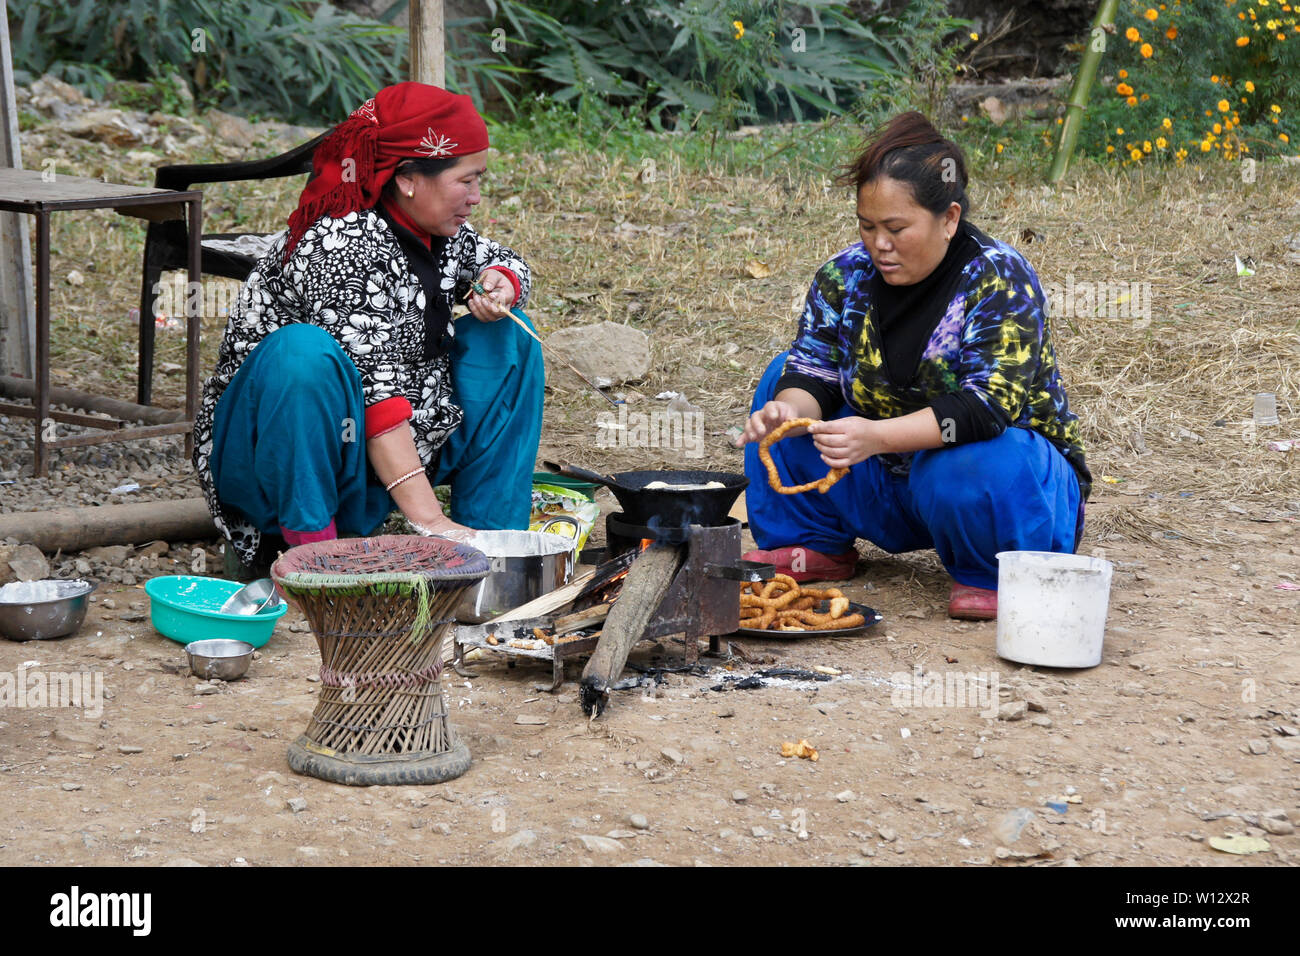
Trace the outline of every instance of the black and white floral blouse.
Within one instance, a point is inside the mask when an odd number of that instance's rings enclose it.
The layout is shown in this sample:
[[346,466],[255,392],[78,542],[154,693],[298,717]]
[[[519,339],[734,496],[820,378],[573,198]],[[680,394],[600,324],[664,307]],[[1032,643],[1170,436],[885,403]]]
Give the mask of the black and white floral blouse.
[[[426,468],[436,460],[437,451],[464,417],[452,398],[449,354],[454,325],[448,321],[435,349],[428,346],[426,320],[427,293],[387,217],[372,209],[334,218],[325,215],[307,230],[286,262],[282,262],[287,235],[281,235],[253,269],[227,322],[214,375],[206,381],[194,427],[194,462],[204,495],[217,525],[245,563],[253,563],[261,534],[238,513],[225,510],[215,493],[209,459],[212,449],[213,417],[219,399],[245,359],[266,335],[287,324],[307,322],[317,325],[335,338],[360,371],[366,408],[390,399],[404,397],[414,410],[410,422],[417,450]],[[483,270],[496,265],[512,272],[520,287],[517,306],[525,305],[531,283],[528,265],[508,248],[479,235],[465,223],[454,236],[434,246],[440,280],[435,292],[449,317],[453,302],[464,302],[472,282]]]

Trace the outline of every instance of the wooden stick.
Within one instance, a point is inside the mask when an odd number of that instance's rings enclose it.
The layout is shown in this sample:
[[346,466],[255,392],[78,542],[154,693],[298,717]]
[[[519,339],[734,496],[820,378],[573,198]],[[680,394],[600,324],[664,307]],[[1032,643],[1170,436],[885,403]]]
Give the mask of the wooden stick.
[[606,619],[602,635],[584,670],[580,690],[581,705],[585,713],[599,715],[604,709],[607,699],[608,686],[618,679],[632,647],[641,637],[651,617],[658,608],[671,584],[682,559],[682,553],[677,547],[655,546],[640,555],[631,567],[619,597]]
[[560,608],[574,600],[583,587],[597,572],[593,569],[562,587],[491,619],[491,623],[497,623],[544,615]]

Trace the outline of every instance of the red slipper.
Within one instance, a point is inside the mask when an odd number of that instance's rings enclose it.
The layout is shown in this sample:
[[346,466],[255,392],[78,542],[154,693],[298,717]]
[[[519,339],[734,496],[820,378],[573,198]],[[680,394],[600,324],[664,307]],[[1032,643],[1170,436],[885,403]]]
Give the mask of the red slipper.
[[969,586],[954,582],[950,597],[948,616],[956,619],[975,620],[995,620],[997,616],[997,591]]
[[773,550],[754,550],[743,555],[743,560],[772,564],[778,573],[786,574],[799,583],[819,581],[847,581],[855,575],[858,552],[852,548],[838,555],[829,555],[801,546],[789,546]]

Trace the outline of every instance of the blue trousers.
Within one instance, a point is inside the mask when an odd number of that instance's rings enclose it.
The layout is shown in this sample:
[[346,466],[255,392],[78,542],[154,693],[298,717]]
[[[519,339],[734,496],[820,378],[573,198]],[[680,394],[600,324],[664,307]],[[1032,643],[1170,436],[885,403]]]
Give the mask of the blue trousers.
[[[247,357],[221,397],[214,415],[211,467],[218,498],[265,532],[321,530],[333,520],[339,533],[370,534],[383,522],[395,505],[369,465],[365,449],[365,413],[360,372],[335,340],[320,327],[304,323],[282,327],[268,335]],[[451,483],[454,519],[473,528],[527,528],[531,509],[532,474],[541,430],[544,372],[540,347],[508,318],[488,324],[469,316],[458,321],[452,355],[453,398],[464,409],[465,421],[444,444],[433,483]]]
[[[960,584],[997,589],[997,553],[1008,549],[1073,553],[1083,526],[1078,478],[1064,456],[1044,437],[1028,429],[1012,427],[995,439],[915,452],[908,476],[895,475],[874,456],[856,465],[824,495],[815,491],[785,496],[771,490],[755,444],[745,446],[745,471],[750,480],[746,495],[750,529],[761,550],[800,545],[829,555],[849,550],[857,538],[865,538],[891,554],[934,548],[948,573]],[[800,484],[822,478],[828,470],[809,436],[785,439],[770,448],[784,485]],[[773,397],[788,353],[782,353],[770,364],[759,383],[752,407],[755,412]],[[835,418],[856,414],[846,405]]]

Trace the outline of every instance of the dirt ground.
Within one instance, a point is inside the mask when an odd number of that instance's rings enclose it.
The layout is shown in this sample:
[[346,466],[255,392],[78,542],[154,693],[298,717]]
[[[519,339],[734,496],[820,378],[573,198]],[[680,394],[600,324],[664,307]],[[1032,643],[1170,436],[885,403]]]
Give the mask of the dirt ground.
[[[892,557],[871,551],[845,591],[885,617],[859,638],[740,641],[755,664],[709,657],[710,677],[670,674],[656,691],[617,691],[607,714],[592,724],[581,713],[572,679],[553,696],[545,666],[474,663],[472,681],[448,672],[452,720],[474,755],[470,771],[450,783],[430,787],[348,788],[291,773],[286,747],[303,730],[316,699],[319,652],[296,611],[286,615],[245,678],[199,697],[179,646],[153,632],[141,588],[102,589],[80,636],[47,643],[0,643],[0,672],[102,670],[107,699],[99,717],[71,709],[7,709],[0,727],[0,766],[11,805],[28,808],[0,822],[0,851],[12,864],[605,864],[1212,865],[1300,863],[1300,837],[1282,832],[1300,822],[1299,664],[1295,655],[1300,592],[1277,588],[1300,575],[1295,516],[1226,512],[1187,501],[1186,512],[1232,541],[1231,555],[1190,546],[1109,546],[1105,555],[1116,564],[1103,664],[1088,671],[1058,671],[1012,665],[994,655],[995,625],[953,622],[945,617],[946,582],[932,555]],[[1002,703],[1024,701],[1030,708],[1019,719],[992,718],[981,706],[895,706],[890,698],[914,670],[996,676]],[[833,681],[714,692],[721,679],[772,665],[842,670]],[[1271,849],[1248,858],[1217,852],[1205,840],[1234,833],[1264,835]],[[819,751],[819,760],[781,759],[780,744],[805,739]],[[634,659],[678,656],[681,645],[645,645]],[[1122,502],[1122,495],[1103,492],[1089,513],[1095,520]],[[1019,807],[1035,814],[1016,840],[1007,817]]]
[[[1299,862],[1300,596],[1300,454],[1268,450],[1264,440],[1298,438],[1300,201],[1294,165],[1266,164],[1249,183],[1229,164],[1133,172],[1085,169],[1054,191],[1032,175],[983,160],[972,185],[976,225],[1024,250],[1045,283],[1145,283],[1149,318],[1065,305],[1052,324],[1071,405],[1079,413],[1095,482],[1082,549],[1116,562],[1103,665],[1083,672],[1023,668],[995,657],[995,625],[950,622],[943,613],[949,584],[932,553],[889,558],[867,546],[848,595],[882,612],[885,620],[857,639],[740,640],[752,662],[712,657],[709,677],[669,675],[656,694],[618,692],[606,716],[592,724],[581,714],[572,681],[552,696],[546,667],[476,662],[473,680],[448,676],[452,720],[475,758],[465,776],[438,787],[347,788],[292,774],[285,757],[316,702],[319,651],[299,616],[287,615],[245,679],[197,696],[180,647],[152,631],[143,588],[104,584],[79,636],[41,644],[0,643],[0,675],[99,669],[108,698],[100,715],[49,707],[0,711],[0,776],[11,810],[0,824],[0,859],[15,864],[668,864],[1278,865]],[[742,422],[759,371],[789,342],[808,281],[825,259],[854,240],[851,203],[820,180],[701,174],[664,165],[648,182],[634,158],[523,154],[494,157],[494,179],[475,223],[534,262],[537,287],[528,309],[543,333],[610,319],[648,333],[653,358],[646,378],[625,390],[631,410],[659,409],[656,394],[679,390],[705,414],[707,453],[695,460],[661,449],[596,447],[604,404],[563,371],[551,370],[541,454],[608,471],[642,467],[740,468],[725,431]],[[85,232],[70,216],[55,225],[56,275],[79,269],[87,285],[56,284],[58,383],[123,393],[134,365],[134,327],[121,319],[138,294],[139,228]],[[270,193],[215,186],[205,197],[210,230],[280,226],[297,193],[289,180]],[[981,716],[981,707],[896,704],[916,669],[998,683],[1008,719]],[[832,681],[713,692],[722,679],[770,666],[838,668]],[[100,157],[43,131],[77,173],[146,182],[153,164],[124,169],[113,150]],[[1282,424],[1244,431],[1255,392],[1276,392]],[[1206,841],[1232,834],[1263,834],[1270,848],[1249,857],[1226,854]],[[782,741],[816,746],[818,761],[780,758]],[[185,464],[165,484],[179,498],[195,493]],[[209,366],[223,322],[206,318],[203,352]],[[159,375],[163,404],[180,402],[180,377]],[[63,500],[55,479],[20,479]],[[188,560],[157,566],[156,573],[189,573]],[[179,363],[174,335],[159,356]],[[1254,275],[1238,274],[1236,256],[1253,261]]]

